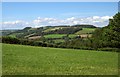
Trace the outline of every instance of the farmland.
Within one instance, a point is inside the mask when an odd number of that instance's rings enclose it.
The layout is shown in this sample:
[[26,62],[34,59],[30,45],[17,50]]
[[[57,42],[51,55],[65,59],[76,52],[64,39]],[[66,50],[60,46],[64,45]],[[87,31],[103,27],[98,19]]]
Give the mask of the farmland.
[[81,30],[75,33],[76,34],[89,34],[93,32],[94,30],[95,32],[95,28],[83,28],[83,30]]
[[117,71],[118,63],[118,53],[112,52],[107,52],[88,50],[82,50],[66,49],[56,48],[42,47],[28,46],[22,45],[6,44],[2,44],[3,50],[2,54],[3,62],[3,70],[2,68],[3,75],[72,75],[93,75],[116,75],[118,70]]
[[[64,38],[62,37],[67,36],[67,34],[50,34],[48,35],[44,35],[45,38]],[[77,36],[76,34],[69,34],[69,38],[73,38]]]
[[48,35],[43,36],[46,38],[62,38],[62,37],[67,35],[64,34],[50,34]]
[[[62,47],[66,47],[64,43],[68,42],[69,41],[74,41],[74,40],[82,38],[83,40],[86,39],[87,39],[92,36],[93,33],[92,32],[96,29],[98,28],[92,25],[74,25],[72,26],[68,25],[64,26],[66,25],[62,26],[50,26],[35,28],[29,27],[25,27],[24,29],[12,31],[10,30],[1,32],[3,33],[3,36],[5,36],[9,37],[14,38],[31,41],[38,42],[43,42],[45,43],[54,45],[54,47],[60,46]],[[77,44],[75,43],[71,42],[74,44]]]

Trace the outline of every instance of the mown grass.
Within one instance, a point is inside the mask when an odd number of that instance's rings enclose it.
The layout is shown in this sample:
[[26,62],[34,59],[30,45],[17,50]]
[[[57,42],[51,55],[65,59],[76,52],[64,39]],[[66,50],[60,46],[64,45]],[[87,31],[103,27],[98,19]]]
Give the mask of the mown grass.
[[69,38],[74,38],[78,35],[74,34],[71,34],[70,33]]
[[117,66],[118,68],[118,53],[112,52],[105,52],[89,50],[81,50],[65,49],[57,48],[39,47],[27,46],[21,45],[17,45],[3,44],[2,48],[3,50],[2,54],[3,62],[3,69],[2,71],[3,75],[72,75],[70,74],[75,75],[116,75],[118,71]]
[[2,76],[2,44],[0,44],[0,76]]
[[[63,38],[63,36],[67,36],[67,34],[50,34],[48,35],[44,35],[45,38]],[[77,36],[76,34],[69,34],[69,38],[73,38]]]
[[76,34],[88,34],[93,32],[93,30],[94,32],[96,28],[83,28],[83,29],[75,33]]
[[45,38],[63,38],[61,37],[66,36],[66,34],[50,34],[48,35],[44,35]]

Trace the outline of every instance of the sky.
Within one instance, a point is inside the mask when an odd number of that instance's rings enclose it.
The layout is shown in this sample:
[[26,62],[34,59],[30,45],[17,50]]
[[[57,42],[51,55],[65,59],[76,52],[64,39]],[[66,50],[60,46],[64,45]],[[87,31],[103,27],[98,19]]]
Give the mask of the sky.
[[2,5],[2,28],[5,29],[23,29],[23,28],[28,26],[33,27],[49,26],[62,25],[68,25],[85,24],[89,24],[94,25],[98,27],[102,27],[107,25],[109,21],[107,21],[118,12],[118,3],[116,2],[3,2]]
[[118,2],[120,0],[2,0],[2,2]]

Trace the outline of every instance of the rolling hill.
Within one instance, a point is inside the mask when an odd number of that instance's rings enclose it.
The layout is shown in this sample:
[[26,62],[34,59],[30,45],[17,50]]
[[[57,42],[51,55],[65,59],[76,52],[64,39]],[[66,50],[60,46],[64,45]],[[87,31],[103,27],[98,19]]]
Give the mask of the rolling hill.
[[[78,42],[76,42],[76,40],[81,41],[81,43],[87,45],[86,43],[82,43],[84,42],[82,41],[89,40],[87,39],[92,37],[92,33],[97,29],[95,26],[91,25],[75,25],[71,26],[67,25],[68,26],[63,25],[61,26],[48,26],[36,28],[28,27],[23,28],[25,29],[17,30],[13,32],[8,33],[6,32],[7,34],[3,36],[10,36],[7,38],[11,37],[13,38],[17,38],[17,39],[22,41],[20,42],[21,44],[34,45],[38,45],[40,43],[44,43],[48,46],[51,45],[49,46],[58,47],[64,47],[69,46],[65,44],[68,44],[69,41],[70,44],[68,45],[72,45],[74,46],[75,43],[75,47],[72,47],[70,46],[70,48],[79,48],[77,47],[76,47],[76,43],[80,43]],[[84,48],[86,47],[80,46],[78,47],[80,48]],[[5,38],[9,41],[10,41],[9,39]],[[27,41],[30,41],[28,44]],[[4,42],[5,43],[6,43],[5,39]],[[11,42],[11,43],[15,43],[13,42],[15,41]],[[81,40],[82,39],[84,40]]]
[[87,33],[91,33],[93,30],[94,32],[94,30],[96,27],[92,25],[75,25],[71,26],[49,26],[37,28],[27,27],[21,30],[11,31],[9,30],[5,32],[6,31],[3,31],[3,35],[6,36],[11,36],[19,38],[28,38],[34,36],[40,36],[52,34],[76,34]]

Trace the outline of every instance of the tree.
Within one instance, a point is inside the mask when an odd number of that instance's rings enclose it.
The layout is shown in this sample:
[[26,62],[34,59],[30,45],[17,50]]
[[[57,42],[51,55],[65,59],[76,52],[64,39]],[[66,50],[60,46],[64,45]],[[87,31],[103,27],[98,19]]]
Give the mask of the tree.
[[120,13],[117,13],[114,17],[113,15],[113,19],[110,19],[109,22],[108,26],[104,27],[101,29],[95,31],[93,35],[94,42],[93,45],[97,44],[95,45],[98,47],[107,47],[120,48]]

